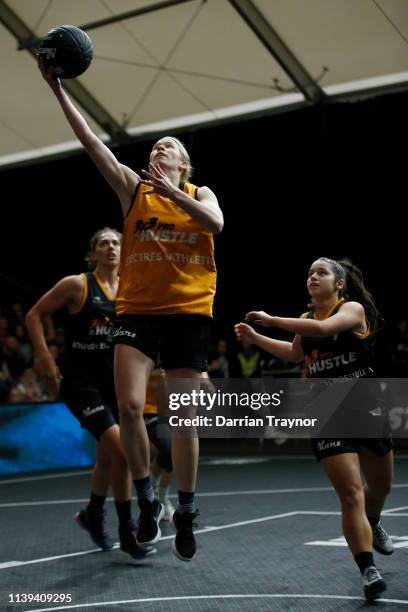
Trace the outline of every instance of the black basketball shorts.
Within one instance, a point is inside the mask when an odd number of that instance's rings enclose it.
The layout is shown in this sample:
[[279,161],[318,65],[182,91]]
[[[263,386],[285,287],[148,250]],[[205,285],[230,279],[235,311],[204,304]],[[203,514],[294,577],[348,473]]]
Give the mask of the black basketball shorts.
[[208,316],[187,314],[165,315],[149,315],[127,314],[122,316],[114,322],[115,329],[113,337],[114,344],[125,344],[138,349],[156,363],[160,354],[161,366],[166,370],[184,368],[192,369],[200,372],[207,371],[210,327],[211,320]]
[[63,378],[61,382],[61,396],[71,412],[79,421],[82,428],[86,429],[98,440],[105,431],[113,425],[118,424],[119,420],[118,410],[114,391],[113,382],[109,385],[101,384],[100,387],[80,379],[69,376]]

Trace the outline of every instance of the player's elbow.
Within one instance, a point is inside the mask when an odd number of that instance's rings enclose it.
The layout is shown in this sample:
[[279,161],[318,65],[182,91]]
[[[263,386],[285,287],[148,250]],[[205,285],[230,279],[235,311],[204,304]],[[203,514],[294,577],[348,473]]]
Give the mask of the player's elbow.
[[212,231],[213,234],[218,234],[222,232],[224,226],[224,222],[223,219],[219,219],[221,220],[218,220],[214,223]]
[[25,316],[25,323],[28,330],[35,322],[41,321],[42,317],[40,312],[35,304],[27,313]]
[[35,317],[35,313],[34,308],[32,308],[26,313],[25,318],[25,324],[28,330],[30,328]]
[[219,210],[215,216],[214,216],[212,224],[212,230],[211,230],[213,234],[219,234],[223,230],[224,224],[224,219],[221,211]]

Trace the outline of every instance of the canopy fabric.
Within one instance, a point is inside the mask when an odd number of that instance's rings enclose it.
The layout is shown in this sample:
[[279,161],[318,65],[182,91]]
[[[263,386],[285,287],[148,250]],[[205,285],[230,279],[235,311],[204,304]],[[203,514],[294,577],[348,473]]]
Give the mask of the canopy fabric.
[[95,131],[116,144],[161,133],[175,133],[188,127],[288,110],[306,105],[353,99],[408,89],[408,0],[166,0],[159,2],[151,0],[0,0],[2,76],[2,94],[0,100],[0,167],[6,168],[67,153],[79,147],[57,104],[35,65],[35,54],[39,41],[53,26],[71,24],[87,30],[94,44],[94,59],[88,70],[78,78],[63,82]]

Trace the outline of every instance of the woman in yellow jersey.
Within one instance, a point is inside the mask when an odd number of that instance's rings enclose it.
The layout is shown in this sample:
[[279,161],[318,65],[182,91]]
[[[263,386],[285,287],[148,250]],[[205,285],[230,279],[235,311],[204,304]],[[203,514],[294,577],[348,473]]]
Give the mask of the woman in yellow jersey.
[[[74,516],[77,524],[88,532],[96,545],[105,550],[111,549],[113,545],[106,528],[104,505],[110,484],[119,520],[119,535],[121,549],[137,559],[146,557],[146,550],[137,545],[134,525],[131,516],[131,484],[130,473],[121,447],[118,420],[118,411],[114,388],[112,332],[115,312],[114,303],[118,285],[118,273],[121,235],[115,230],[107,227],[95,232],[91,239],[88,259],[93,272],[65,277],[39,299],[26,316],[27,329],[31,339],[42,377],[55,397],[61,389],[61,396],[82,427],[90,432],[96,440],[96,460],[91,479],[91,495],[89,505]],[[50,315],[64,307],[68,309],[68,330],[65,357],[61,366],[62,377],[60,371],[51,354],[44,335],[44,322]]]
[[[185,391],[198,390],[202,372],[207,369],[207,359],[209,327],[216,284],[213,235],[223,229],[223,216],[214,193],[207,187],[197,187],[188,182],[191,172],[189,156],[181,142],[171,137],[162,138],[155,144],[151,153],[149,171],[143,171],[143,180],[135,171],[120,163],[107,146],[93,133],[60,84],[44,67],[39,57],[39,67],[45,80],[53,91],[71,127],[93,161],[119,198],[125,219],[120,268],[120,280],[117,298],[117,311],[115,363],[115,384],[121,420],[121,441],[134,481],[141,511],[137,529],[138,543],[147,546],[161,538],[158,523],[164,511],[162,504],[155,499],[149,476],[149,445],[143,414],[148,378],[159,353],[167,377],[185,381]],[[182,560],[189,561],[194,557],[196,548],[192,527],[197,514],[194,503],[198,457],[198,438],[178,436],[172,440],[172,460],[179,492],[179,502],[173,518],[177,533],[173,546],[174,553]]]
[[[263,349],[286,361],[304,361],[310,378],[326,378],[338,384],[347,379],[369,378],[373,376],[370,351],[372,335],[378,330],[382,320],[371,295],[365,288],[361,271],[350,260],[337,261],[322,257],[315,261],[310,268],[307,283],[308,292],[311,298],[310,311],[297,319],[271,316],[263,312],[248,312],[246,320],[265,327],[276,327],[295,334],[292,343],[266,337],[258,333],[244,322],[235,326],[238,339],[246,339]],[[390,490],[393,476],[393,445],[387,417],[377,413],[378,405],[363,384],[363,394],[359,394],[359,412],[349,405],[354,411],[349,419],[362,418],[368,437],[375,420],[380,419],[384,437],[352,438],[333,430],[324,438],[312,438],[312,444],[317,460],[321,462],[335,489],[341,504],[343,531],[350,549],[361,572],[365,596],[369,600],[377,598],[387,588],[374,563],[372,549],[384,555],[393,554],[393,542],[381,525],[380,516],[385,500]],[[361,469],[365,475],[366,485],[362,482]],[[347,410],[348,405],[344,402],[341,408]],[[376,407],[375,415],[369,410]]]

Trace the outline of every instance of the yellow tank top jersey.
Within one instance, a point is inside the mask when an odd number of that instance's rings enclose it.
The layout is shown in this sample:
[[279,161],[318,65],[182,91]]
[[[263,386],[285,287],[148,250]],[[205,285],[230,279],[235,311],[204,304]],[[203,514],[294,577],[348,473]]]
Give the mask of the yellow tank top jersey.
[[[133,203],[125,220],[121,251],[120,278],[116,304],[116,314],[197,314],[211,316],[216,284],[216,272],[213,235],[203,229],[201,225],[170,200],[156,194],[142,195],[150,187],[140,183]],[[189,183],[184,183],[183,190],[192,197],[196,196],[197,187]]]

